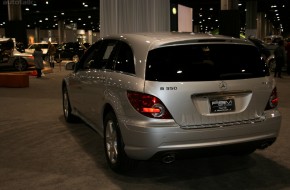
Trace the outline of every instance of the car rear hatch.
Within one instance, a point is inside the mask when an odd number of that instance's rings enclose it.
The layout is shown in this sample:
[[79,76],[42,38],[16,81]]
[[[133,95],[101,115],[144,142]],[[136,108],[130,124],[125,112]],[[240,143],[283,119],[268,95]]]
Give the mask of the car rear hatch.
[[247,123],[259,122],[264,119],[263,113],[267,104],[273,88],[273,81],[267,75],[267,71],[265,67],[265,63],[261,60],[260,55],[255,47],[247,45],[229,44],[199,44],[195,45],[174,46],[155,49],[149,52],[146,69],[145,93],[153,95],[160,99],[170,113],[173,119],[181,126],[185,128],[197,128],[214,127]]

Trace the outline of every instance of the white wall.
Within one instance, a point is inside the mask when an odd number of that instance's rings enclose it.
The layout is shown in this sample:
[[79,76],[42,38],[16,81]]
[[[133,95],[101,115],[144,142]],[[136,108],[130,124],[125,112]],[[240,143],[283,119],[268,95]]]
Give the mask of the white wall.
[[193,28],[192,22],[193,10],[193,9],[179,4],[178,7],[178,31],[181,32],[192,32]]
[[170,31],[170,0],[100,0],[100,36],[102,37],[110,34],[138,32],[149,32],[166,31]]

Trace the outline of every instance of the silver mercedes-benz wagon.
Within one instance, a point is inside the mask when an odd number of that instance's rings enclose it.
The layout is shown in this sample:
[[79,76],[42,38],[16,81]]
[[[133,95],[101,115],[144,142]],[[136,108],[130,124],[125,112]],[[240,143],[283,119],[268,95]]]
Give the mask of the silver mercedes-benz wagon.
[[180,33],[140,33],[132,34],[113,35],[102,38],[90,47],[77,64],[70,63],[66,65],[68,70],[70,66],[74,71],[64,78],[62,86],[64,116],[67,122],[73,122],[80,118],[94,129],[103,137],[106,156],[109,166],[115,171],[123,171],[133,166],[139,160],[147,160],[159,157],[165,163],[173,162],[181,152],[200,150],[211,150],[224,148],[230,153],[243,155],[252,153],[257,149],[262,149],[272,144],[278,136],[281,123],[281,115],[277,107],[278,103],[276,84],[258,50],[253,43],[247,40],[223,36],[216,36],[208,34]]

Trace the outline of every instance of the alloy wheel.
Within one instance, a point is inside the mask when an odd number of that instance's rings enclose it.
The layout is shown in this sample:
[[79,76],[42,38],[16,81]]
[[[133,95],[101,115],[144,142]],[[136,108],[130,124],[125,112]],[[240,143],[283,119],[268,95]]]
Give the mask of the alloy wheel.
[[118,144],[117,139],[118,141],[116,129],[113,121],[111,120],[109,120],[106,125],[106,137],[105,135],[106,141],[106,149],[109,161],[113,164],[115,164],[117,162],[118,154]]

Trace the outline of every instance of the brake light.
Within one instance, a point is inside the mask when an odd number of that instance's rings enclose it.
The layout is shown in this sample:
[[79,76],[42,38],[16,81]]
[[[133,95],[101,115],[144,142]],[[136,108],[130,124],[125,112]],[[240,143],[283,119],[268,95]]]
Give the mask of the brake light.
[[277,107],[278,105],[278,101],[277,88],[275,87],[272,91],[272,92],[269,99],[268,103],[266,107],[266,110],[273,109]]
[[142,112],[153,113],[159,113],[162,111],[160,109],[156,108],[143,108]]
[[151,118],[166,119],[171,119],[172,117],[171,115],[163,103],[156,97],[152,95],[136,92],[128,91],[127,94],[127,96],[132,106],[140,113],[146,116]]

